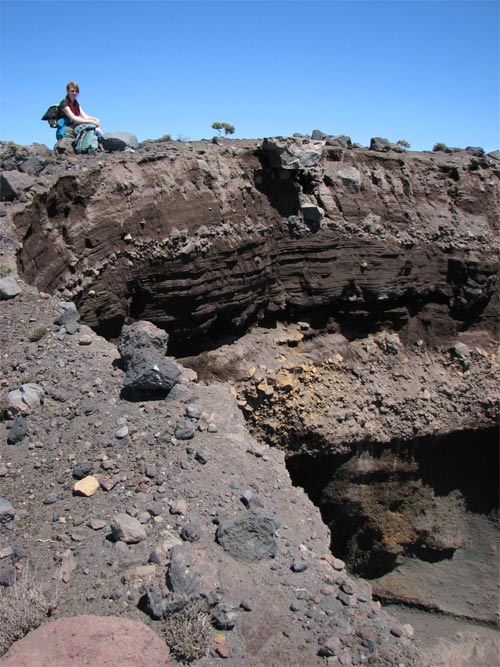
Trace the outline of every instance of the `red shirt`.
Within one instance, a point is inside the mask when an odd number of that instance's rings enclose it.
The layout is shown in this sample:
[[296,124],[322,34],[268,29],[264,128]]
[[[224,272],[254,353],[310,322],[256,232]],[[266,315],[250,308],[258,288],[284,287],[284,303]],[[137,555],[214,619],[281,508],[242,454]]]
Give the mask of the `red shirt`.
[[76,116],[80,116],[80,107],[78,101],[75,99],[72,103],[67,95],[64,100],[63,99],[59,105],[61,117],[65,117],[63,110],[65,107],[69,107],[69,108]]

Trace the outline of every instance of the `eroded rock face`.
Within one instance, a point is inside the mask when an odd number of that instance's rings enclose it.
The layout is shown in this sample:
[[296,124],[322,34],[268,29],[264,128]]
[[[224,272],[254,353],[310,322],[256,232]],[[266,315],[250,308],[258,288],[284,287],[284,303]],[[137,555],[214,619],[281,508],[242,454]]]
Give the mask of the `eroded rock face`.
[[453,154],[398,154],[346,148],[339,154],[327,142],[296,138],[253,142],[231,142],[221,146],[203,142],[186,145],[174,142],[140,147],[135,153],[101,157],[86,163],[87,171],[77,170],[76,156],[70,156],[43,193],[36,195],[15,220],[23,243],[18,264],[25,278],[45,291],[62,290],[65,297],[75,299],[84,322],[109,335],[117,335],[122,324],[138,319],[151,320],[171,334],[170,349],[203,344],[207,336],[239,331],[261,317],[299,318],[305,313],[340,322],[348,329],[366,332],[384,324],[431,336],[451,335],[469,322],[480,320],[490,328],[494,326],[497,265],[495,237],[499,222],[498,165],[494,159],[475,157],[465,151]]

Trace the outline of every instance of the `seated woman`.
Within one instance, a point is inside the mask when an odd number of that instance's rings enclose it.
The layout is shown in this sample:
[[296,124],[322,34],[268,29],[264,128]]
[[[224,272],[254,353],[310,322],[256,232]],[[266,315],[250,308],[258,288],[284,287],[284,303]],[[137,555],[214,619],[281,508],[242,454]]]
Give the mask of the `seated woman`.
[[74,129],[77,125],[85,123],[93,123],[96,127],[96,133],[98,137],[102,137],[102,133],[99,119],[88,115],[83,111],[76,98],[79,93],[79,85],[75,82],[71,82],[66,85],[67,96],[59,103],[56,137],[60,139],[66,136],[70,136],[73,132],[67,132],[67,128]]

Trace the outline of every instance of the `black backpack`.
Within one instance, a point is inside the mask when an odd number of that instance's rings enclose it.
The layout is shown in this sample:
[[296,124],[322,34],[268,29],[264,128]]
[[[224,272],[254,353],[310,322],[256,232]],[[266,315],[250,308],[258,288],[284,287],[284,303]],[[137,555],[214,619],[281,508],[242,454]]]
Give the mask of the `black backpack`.
[[117,138],[111,138],[113,137],[107,138],[103,137],[100,141],[101,147],[106,151],[111,152],[122,151],[127,148],[127,143],[121,139]]
[[55,128],[57,125],[57,120],[59,116],[59,106],[57,105],[50,106],[42,117],[41,120],[49,122],[50,127]]

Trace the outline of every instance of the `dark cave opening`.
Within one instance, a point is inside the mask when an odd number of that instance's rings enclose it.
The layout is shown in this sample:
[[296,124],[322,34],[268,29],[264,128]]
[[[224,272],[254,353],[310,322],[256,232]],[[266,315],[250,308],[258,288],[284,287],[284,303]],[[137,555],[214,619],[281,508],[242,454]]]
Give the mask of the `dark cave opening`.
[[455,552],[462,547],[466,538],[463,533],[464,516],[472,514],[486,516],[498,528],[499,492],[499,427],[476,431],[468,430],[431,438],[417,438],[410,442],[385,444],[363,443],[350,455],[318,457],[302,454],[287,456],[287,467],[294,485],[302,487],[321,511],[322,517],[331,530],[331,549],[336,556],[345,560],[351,572],[365,578],[373,579],[384,575],[396,568],[404,556],[432,563],[452,558]]

